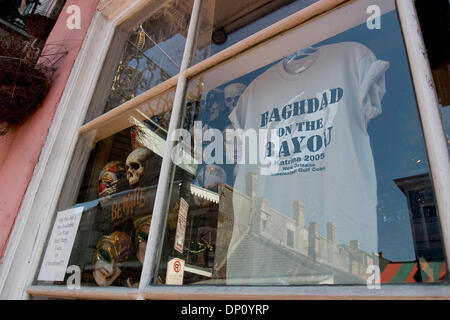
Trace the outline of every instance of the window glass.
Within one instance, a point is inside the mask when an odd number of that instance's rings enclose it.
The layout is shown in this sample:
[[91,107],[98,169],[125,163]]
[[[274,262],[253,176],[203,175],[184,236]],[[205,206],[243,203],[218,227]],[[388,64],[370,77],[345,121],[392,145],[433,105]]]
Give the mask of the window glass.
[[[204,73],[191,80],[186,100],[185,124],[171,139],[181,142],[176,147],[192,154],[191,160],[198,165],[194,176],[183,189],[190,191],[186,199],[179,195],[176,201],[179,205],[168,215],[178,215],[176,228],[166,226],[173,238],[164,242],[159,279],[167,284],[275,285],[358,284],[370,286],[397,283],[436,282],[446,279],[446,267],[438,217],[421,126],[401,31],[393,1],[381,1],[366,14],[369,2],[357,1],[305,24]],[[175,156],[174,163],[183,164],[183,159]]]
[[221,51],[261,30],[318,1],[318,0],[231,0],[216,0],[207,2],[202,8],[202,25],[200,31],[200,36],[197,44],[196,63]]
[[106,102],[104,112],[109,110],[135,97],[145,91],[165,81],[178,73],[180,68],[182,59],[193,2],[189,1],[170,0],[153,12],[148,19],[133,28],[125,38],[121,56],[117,66],[112,82],[109,96]]
[[71,284],[69,278],[73,272],[79,272],[80,286],[107,286],[138,287],[153,212],[153,208],[175,90],[171,89],[148,101],[112,119],[103,121],[90,131],[81,136],[68,174],[64,184],[53,226],[51,230],[43,259],[36,280],[36,284]]

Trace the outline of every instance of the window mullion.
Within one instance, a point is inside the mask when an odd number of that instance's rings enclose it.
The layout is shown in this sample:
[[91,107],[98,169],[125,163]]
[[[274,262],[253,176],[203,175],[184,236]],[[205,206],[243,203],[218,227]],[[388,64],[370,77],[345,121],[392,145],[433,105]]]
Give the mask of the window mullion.
[[192,12],[182,61],[178,78],[171,117],[170,121],[161,169],[153,211],[152,219],[146,251],[145,258],[140,279],[139,294],[138,298],[141,298],[141,293],[149,283],[153,283],[157,275],[162,245],[162,240],[164,236],[168,207],[168,200],[172,186],[172,180],[174,173],[174,166],[171,159],[172,150],[176,142],[170,139],[174,131],[179,128],[182,122],[184,112],[183,103],[187,88],[187,79],[183,74],[186,69],[190,66],[195,52],[197,36],[200,28],[201,9],[203,0],[195,0]]
[[415,89],[418,105],[426,146],[434,190],[439,212],[439,216],[445,252],[447,260],[450,256],[450,166],[448,148],[439,108],[439,102],[436,93],[433,78],[426,53],[425,45],[420,31],[420,27],[413,1],[404,1],[396,0],[398,10],[411,70],[412,77]]

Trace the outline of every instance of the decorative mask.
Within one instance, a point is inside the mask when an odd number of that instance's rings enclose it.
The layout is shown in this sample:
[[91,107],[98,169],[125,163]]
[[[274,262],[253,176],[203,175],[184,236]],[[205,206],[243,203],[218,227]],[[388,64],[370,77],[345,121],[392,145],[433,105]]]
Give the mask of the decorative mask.
[[152,155],[151,151],[147,148],[138,148],[130,153],[126,160],[126,165],[127,179],[131,187],[135,187],[138,184],[142,177],[145,169],[144,164],[147,159]]
[[99,177],[99,181],[98,196],[103,197],[110,195],[117,192],[117,183],[122,177],[125,173],[125,169],[122,162],[118,161],[112,161],[105,166],[100,173]]
[[117,265],[117,263],[127,261],[131,246],[131,238],[124,232],[117,231],[109,235],[102,236],[98,241],[93,259],[94,268],[93,275],[95,282],[100,286],[108,286],[112,284],[117,277],[121,274],[121,270]]
[[242,83],[234,83],[227,85],[224,90],[224,93],[225,103],[227,107],[229,112],[231,112],[236,105],[241,95],[244,91],[246,87],[246,85]]
[[148,215],[140,218],[134,221],[136,232],[135,242],[137,259],[142,263],[144,262],[145,254],[146,247],[148,238],[152,215]]

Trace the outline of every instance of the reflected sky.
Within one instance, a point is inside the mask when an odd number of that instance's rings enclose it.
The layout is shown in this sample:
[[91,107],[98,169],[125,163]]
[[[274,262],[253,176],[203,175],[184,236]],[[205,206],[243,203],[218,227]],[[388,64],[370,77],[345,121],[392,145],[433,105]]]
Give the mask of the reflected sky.
[[[381,16],[381,30],[368,30],[366,23],[314,45],[318,46],[347,41],[355,41],[363,44],[371,50],[379,60],[390,61],[390,67],[386,73],[386,86],[387,90],[382,102],[383,112],[369,123],[368,130],[370,136],[377,177],[379,252],[383,253],[386,258],[392,261],[410,261],[416,259],[414,251],[413,239],[407,199],[395,183],[394,179],[409,177],[429,172],[428,164],[422,131],[418,113],[416,101],[397,13],[394,11]],[[231,82],[242,82],[247,84],[274,64],[270,64]],[[216,123],[214,127],[226,127],[226,119],[222,124]],[[224,165],[229,177],[232,169]],[[240,40],[243,36],[236,32],[235,38]],[[267,21],[259,21],[254,24],[263,24]],[[248,29],[239,32],[248,33]],[[227,181],[231,186],[233,181]],[[226,84],[219,88],[225,88]]]
[[320,45],[344,41],[357,41],[362,43],[372,50],[377,58],[390,62],[390,67],[386,73],[386,93],[383,99],[383,113],[371,121],[368,127],[376,170],[378,191],[378,217],[379,251],[384,253],[385,257],[393,261],[402,261],[415,260],[413,241],[407,199],[397,186],[393,180],[399,178],[409,177],[429,172],[421,125],[419,120],[416,101],[400,27],[396,11],[381,16],[381,30],[369,30],[365,24],[358,26],[319,44]]

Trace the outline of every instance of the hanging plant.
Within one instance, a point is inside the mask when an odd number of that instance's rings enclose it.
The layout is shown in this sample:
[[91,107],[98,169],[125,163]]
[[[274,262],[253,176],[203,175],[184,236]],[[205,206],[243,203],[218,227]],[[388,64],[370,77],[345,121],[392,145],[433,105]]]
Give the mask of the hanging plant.
[[26,14],[23,18],[25,30],[31,35],[39,39],[44,40],[47,38],[54,26],[56,20],[39,14]]
[[0,71],[0,135],[4,135],[11,128],[21,123],[36,111],[37,108],[47,93],[54,68],[45,65],[36,63],[40,50],[34,51],[32,44],[17,37],[9,36],[7,37],[0,37]]

